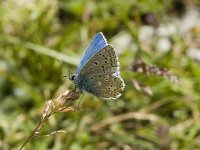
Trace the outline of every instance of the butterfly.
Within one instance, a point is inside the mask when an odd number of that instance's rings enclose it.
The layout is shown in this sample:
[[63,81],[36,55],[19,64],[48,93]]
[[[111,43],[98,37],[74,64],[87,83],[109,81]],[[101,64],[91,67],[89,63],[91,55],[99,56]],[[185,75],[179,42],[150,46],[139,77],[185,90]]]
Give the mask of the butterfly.
[[90,43],[85,51],[85,53],[76,71],[73,75],[68,78],[73,81],[75,85],[81,92],[83,91],[87,91],[87,92],[92,94],[101,99],[115,99],[121,96],[121,92],[123,91],[125,84],[123,80],[120,76],[119,67],[119,62],[115,50],[112,45],[108,44],[102,32],[99,33],[95,35],[95,36]]

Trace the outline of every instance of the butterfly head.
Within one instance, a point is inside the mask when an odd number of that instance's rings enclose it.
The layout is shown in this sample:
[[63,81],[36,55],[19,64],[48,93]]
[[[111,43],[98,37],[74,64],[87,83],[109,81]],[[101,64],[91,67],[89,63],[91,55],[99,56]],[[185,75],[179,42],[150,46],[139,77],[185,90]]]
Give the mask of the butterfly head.
[[78,74],[74,74],[69,76],[69,80],[76,81]]

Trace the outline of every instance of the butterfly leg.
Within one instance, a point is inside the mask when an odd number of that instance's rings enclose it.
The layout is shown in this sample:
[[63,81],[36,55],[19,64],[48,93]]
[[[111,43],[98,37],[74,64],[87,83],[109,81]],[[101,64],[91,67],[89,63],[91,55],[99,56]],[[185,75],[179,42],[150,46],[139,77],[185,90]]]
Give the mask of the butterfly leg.
[[[78,88],[77,87],[75,83],[74,87],[73,92],[76,92]],[[81,93],[82,93],[82,92],[81,91]]]
[[78,102],[78,104],[77,109],[80,110],[80,104],[82,99],[84,95],[82,91],[80,89],[81,95],[81,96]]

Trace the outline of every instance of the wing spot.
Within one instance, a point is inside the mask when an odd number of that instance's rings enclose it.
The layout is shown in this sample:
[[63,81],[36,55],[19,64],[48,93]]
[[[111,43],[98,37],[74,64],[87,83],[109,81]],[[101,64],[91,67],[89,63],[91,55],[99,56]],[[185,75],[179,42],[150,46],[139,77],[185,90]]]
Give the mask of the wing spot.
[[98,85],[99,87],[102,83],[103,82],[98,81]]
[[103,76],[100,75],[97,77],[101,78]]
[[112,54],[116,54],[115,53],[113,50],[109,52]]
[[96,61],[93,63],[96,65],[98,65],[98,62]]
[[111,49],[111,48],[110,44],[108,47],[107,45],[107,50]]
[[114,63],[110,64],[113,66],[116,66],[116,64]]

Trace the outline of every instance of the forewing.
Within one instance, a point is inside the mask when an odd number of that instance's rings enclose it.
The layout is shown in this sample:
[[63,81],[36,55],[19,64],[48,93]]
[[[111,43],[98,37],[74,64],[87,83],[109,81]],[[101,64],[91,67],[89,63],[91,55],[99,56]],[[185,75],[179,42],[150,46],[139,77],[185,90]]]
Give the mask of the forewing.
[[107,42],[103,34],[101,32],[99,33],[92,39],[91,43],[90,43],[85,51],[85,53],[77,69],[76,74],[80,74],[79,73],[91,57],[93,57],[93,55],[94,55],[100,50],[107,45]]
[[118,59],[115,52],[114,47],[113,49],[112,45],[107,45],[95,54],[87,63],[83,68],[79,74],[85,76],[83,75],[98,74],[111,74],[111,75],[115,73],[119,74],[118,70],[119,66]]
[[91,74],[91,75],[83,77],[84,85],[84,90],[98,97],[98,98],[105,99],[114,99],[118,98],[123,90],[125,85],[121,77],[119,76],[112,75],[98,74]]

